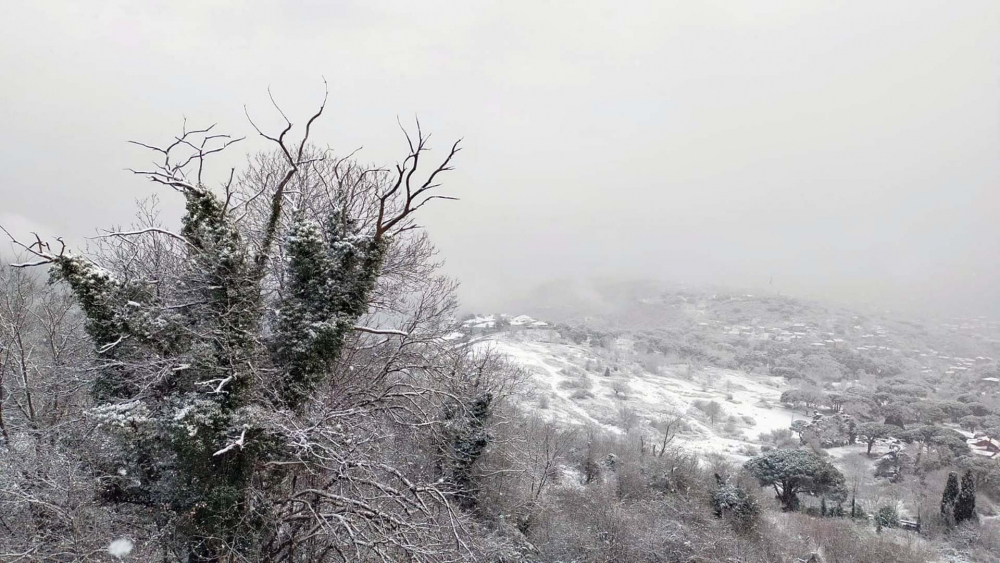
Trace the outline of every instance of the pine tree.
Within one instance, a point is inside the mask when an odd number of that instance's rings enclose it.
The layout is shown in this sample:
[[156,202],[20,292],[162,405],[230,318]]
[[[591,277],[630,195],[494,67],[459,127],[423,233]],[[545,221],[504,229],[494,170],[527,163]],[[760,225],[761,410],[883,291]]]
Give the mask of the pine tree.
[[956,524],[969,520],[975,519],[975,503],[976,499],[975,482],[973,475],[971,471],[966,471],[961,482],[961,490],[957,498],[954,510],[954,516]]
[[755,457],[746,462],[743,467],[758,480],[761,486],[773,486],[786,511],[798,510],[799,504],[797,494],[801,492],[826,496],[838,501],[846,499],[847,491],[843,475],[831,464],[812,452],[804,450],[774,450]]
[[940,508],[943,519],[949,524],[953,523],[955,504],[959,495],[959,483],[957,474],[954,472],[950,472],[946,484],[943,494]]

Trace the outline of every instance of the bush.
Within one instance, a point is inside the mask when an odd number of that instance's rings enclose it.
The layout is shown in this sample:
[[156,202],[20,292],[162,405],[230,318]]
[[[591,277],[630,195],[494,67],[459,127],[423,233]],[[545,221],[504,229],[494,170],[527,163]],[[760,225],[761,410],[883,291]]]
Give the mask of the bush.
[[937,550],[931,548],[923,541],[911,534],[901,535],[886,533],[878,534],[870,526],[860,526],[848,519],[824,518],[813,518],[800,513],[788,513],[783,515],[780,527],[766,527],[764,533],[771,537],[772,541],[782,546],[786,554],[785,561],[804,561],[817,546],[821,546],[826,555],[821,561],[834,561],[848,563],[925,563],[937,560]]
[[[743,488],[735,484],[721,482],[711,494],[711,504],[715,515],[719,518],[727,517],[736,533],[746,533],[756,529],[758,525],[761,511],[758,500]],[[722,479],[717,476],[718,482]]]
[[759,434],[759,440],[763,443],[779,449],[798,447],[799,443],[799,439],[794,437],[790,429],[775,429],[769,432]]
[[[954,533],[948,535],[948,539],[951,545],[965,561],[980,563],[994,563],[996,559],[996,554],[1000,553],[1000,523],[995,520],[989,520],[981,524],[967,523],[957,527]],[[956,556],[954,560],[960,560]]]
[[899,527],[899,516],[896,507],[892,505],[888,505],[880,507],[873,518],[877,528],[894,528]]
[[558,383],[558,387],[562,389],[571,389],[588,390],[592,388],[592,383],[589,377],[585,374],[581,377],[574,377],[568,378]]

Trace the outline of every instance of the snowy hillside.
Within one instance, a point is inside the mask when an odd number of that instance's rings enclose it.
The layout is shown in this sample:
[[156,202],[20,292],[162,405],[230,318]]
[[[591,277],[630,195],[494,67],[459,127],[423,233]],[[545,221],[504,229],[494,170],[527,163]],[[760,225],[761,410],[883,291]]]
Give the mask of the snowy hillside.
[[[524,406],[544,418],[565,425],[593,425],[619,434],[637,428],[654,441],[662,438],[661,423],[679,416],[685,422],[674,443],[699,452],[716,452],[742,458],[754,454],[759,434],[790,427],[792,420],[805,418],[782,407],[778,399],[785,388],[782,378],[713,367],[695,368],[687,364],[660,366],[654,373],[644,368],[630,352],[630,343],[623,338],[611,348],[566,342],[551,331],[518,331],[492,334],[478,341],[476,346],[501,352],[530,373],[533,390]],[[713,402],[721,407],[713,420],[708,405]]]

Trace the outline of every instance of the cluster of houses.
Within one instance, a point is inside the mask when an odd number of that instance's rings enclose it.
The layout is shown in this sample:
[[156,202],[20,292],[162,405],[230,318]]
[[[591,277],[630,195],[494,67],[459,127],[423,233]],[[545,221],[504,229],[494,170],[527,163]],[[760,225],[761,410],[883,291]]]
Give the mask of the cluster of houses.
[[983,341],[995,343],[1000,342],[997,335],[1000,330],[1000,322],[991,320],[983,316],[974,318],[956,318],[948,322],[940,324],[942,328],[950,332],[964,334]]
[[467,319],[461,323],[462,329],[474,334],[478,333],[487,332],[505,327],[515,330],[544,328],[550,326],[546,322],[538,320],[526,315],[511,316],[502,314],[496,315],[490,315],[481,316],[477,315]]

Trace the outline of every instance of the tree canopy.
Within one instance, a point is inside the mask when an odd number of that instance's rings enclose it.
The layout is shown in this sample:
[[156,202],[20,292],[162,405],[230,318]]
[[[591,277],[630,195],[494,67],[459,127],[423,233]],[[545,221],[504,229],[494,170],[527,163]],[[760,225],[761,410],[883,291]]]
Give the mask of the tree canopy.
[[838,500],[846,498],[845,478],[834,466],[811,451],[803,450],[775,450],[750,459],[744,465],[744,469],[757,478],[762,486],[772,486],[785,510],[796,510],[799,503],[797,494],[801,492],[822,495]]

